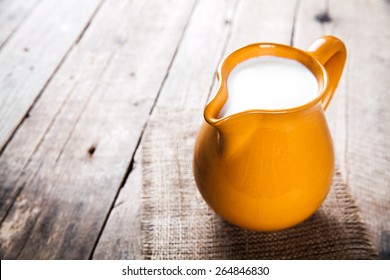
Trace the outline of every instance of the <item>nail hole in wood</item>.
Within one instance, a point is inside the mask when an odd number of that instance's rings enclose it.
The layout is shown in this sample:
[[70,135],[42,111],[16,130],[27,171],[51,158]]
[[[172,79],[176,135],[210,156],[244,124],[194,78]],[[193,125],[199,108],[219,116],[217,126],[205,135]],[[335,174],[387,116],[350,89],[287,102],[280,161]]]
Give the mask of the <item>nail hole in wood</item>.
[[24,52],[28,52],[30,50],[26,47],[24,48],[23,49]]
[[120,36],[119,36],[115,38],[115,42],[120,45],[122,45],[126,43],[126,42],[125,38],[124,38]]
[[96,150],[96,147],[97,146],[93,145],[88,149],[88,154],[91,158]]
[[321,13],[316,15],[315,18],[318,22],[323,23],[327,23],[332,21],[332,19],[329,14],[329,13],[325,11],[326,12]]

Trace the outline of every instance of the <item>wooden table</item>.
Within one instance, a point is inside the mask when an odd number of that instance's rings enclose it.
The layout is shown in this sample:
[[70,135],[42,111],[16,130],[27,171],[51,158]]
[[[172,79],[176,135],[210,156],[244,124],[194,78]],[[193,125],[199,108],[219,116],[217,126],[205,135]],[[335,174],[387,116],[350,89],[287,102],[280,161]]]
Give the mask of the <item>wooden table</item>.
[[304,49],[323,34],[334,34],[347,44],[348,59],[343,78],[327,113],[334,140],[338,164],[355,197],[375,248],[382,258],[390,257],[390,2],[386,0],[316,0],[269,1],[265,0],[186,0],[145,1],[127,0],[2,0],[0,4],[0,253],[1,259],[124,259],[141,258],[140,249],[142,245],[139,210],[141,203],[142,167],[139,161],[139,149],[143,141],[143,132],[155,108],[204,107],[214,86],[214,74],[218,63],[226,53],[244,44],[260,41],[272,41],[296,46]]

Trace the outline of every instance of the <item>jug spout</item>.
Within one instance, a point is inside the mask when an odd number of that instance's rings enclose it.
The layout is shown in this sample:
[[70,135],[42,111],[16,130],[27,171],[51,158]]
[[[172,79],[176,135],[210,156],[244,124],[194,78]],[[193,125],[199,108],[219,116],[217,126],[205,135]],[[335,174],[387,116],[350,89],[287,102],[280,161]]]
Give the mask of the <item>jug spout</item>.
[[218,155],[221,157],[230,157],[234,154],[240,151],[243,147],[247,147],[253,139],[253,135],[261,133],[265,116],[260,113],[255,113],[257,114],[242,112],[242,113],[222,118],[219,118],[220,108],[211,102],[206,108],[204,113],[204,117],[210,129],[214,130],[215,139],[214,140],[217,146]]

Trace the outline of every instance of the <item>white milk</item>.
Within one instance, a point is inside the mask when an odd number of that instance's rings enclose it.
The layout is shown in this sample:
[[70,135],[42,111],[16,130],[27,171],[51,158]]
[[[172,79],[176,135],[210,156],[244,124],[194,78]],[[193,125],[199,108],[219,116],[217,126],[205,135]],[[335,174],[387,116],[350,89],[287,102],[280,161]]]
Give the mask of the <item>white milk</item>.
[[296,107],[305,104],[318,96],[318,84],[316,78],[308,68],[295,60],[277,57],[265,56],[249,59],[237,65],[231,72],[228,78],[228,99],[221,111],[219,117],[221,118],[243,111],[253,109],[282,109]]

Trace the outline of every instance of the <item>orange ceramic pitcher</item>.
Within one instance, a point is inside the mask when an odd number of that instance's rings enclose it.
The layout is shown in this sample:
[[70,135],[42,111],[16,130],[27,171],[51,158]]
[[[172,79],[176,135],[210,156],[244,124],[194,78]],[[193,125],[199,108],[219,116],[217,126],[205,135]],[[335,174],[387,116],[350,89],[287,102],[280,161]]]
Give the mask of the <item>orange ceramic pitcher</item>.
[[[217,76],[219,83],[216,95],[206,107],[204,111],[205,122],[200,129],[195,145],[193,166],[194,174],[198,188],[204,199],[217,214],[233,224],[252,230],[269,231],[284,229],[295,225],[305,220],[318,209],[330,190],[334,171],[334,153],[331,137],[324,114],[336,88],[343,69],[346,57],[345,45],[338,39],[332,36],[323,36],[313,43],[306,52],[289,46],[272,43],[259,43],[248,45],[233,52],[222,61],[218,69]],[[297,60],[307,67],[317,79],[319,91],[318,96],[309,102],[293,108],[274,110],[249,110],[219,119],[219,114],[228,97],[227,82],[229,74],[238,63],[258,56],[273,56]]]

